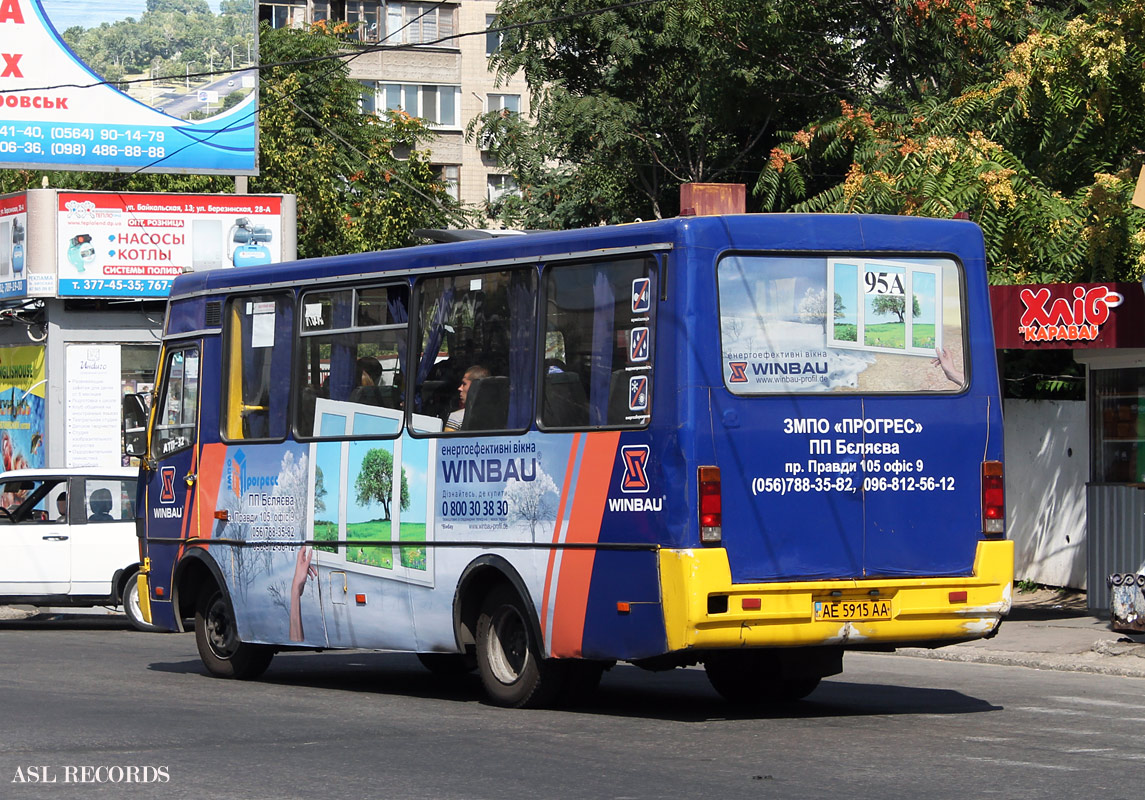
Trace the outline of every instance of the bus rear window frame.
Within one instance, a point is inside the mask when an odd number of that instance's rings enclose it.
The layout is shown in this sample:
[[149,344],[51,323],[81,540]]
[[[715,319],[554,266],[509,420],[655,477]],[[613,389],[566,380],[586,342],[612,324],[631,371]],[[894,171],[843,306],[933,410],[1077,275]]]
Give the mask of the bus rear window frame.
[[[716,254],[712,264],[716,303],[716,322],[719,336],[720,384],[724,391],[733,398],[775,398],[787,396],[812,397],[896,397],[947,398],[968,394],[973,380],[972,359],[968,356],[970,349],[966,266],[958,255],[949,251],[825,250],[789,250],[727,249]],[[789,390],[781,392],[735,392],[730,389],[723,369],[724,335],[719,268],[726,258],[747,256],[774,258],[811,258],[825,260],[844,258],[853,258],[866,260],[883,259],[902,261],[924,259],[930,262],[944,260],[951,262],[956,270],[960,302],[959,319],[964,356],[962,385],[954,391],[927,391],[919,389],[904,391],[867,390],[842,392],[827,390]]]

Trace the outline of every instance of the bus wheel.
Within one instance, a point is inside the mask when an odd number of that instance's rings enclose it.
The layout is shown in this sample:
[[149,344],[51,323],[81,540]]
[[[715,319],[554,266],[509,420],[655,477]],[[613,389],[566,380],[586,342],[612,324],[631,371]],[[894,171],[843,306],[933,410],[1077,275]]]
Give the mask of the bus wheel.
[[436,675],[445,677],[452,676],[458,676],[470,673],[477,668],[476,658],[470,653],[418,653],[417,656],[421,664],[430,672]]
[[158,632],[162,629],[145,621],[140,606],[137,579],[137,573],[132,573],[124,586],[121,601],[125,614],[133,627],[139,631],[148,632]]
[[705,670],[712,687],[728,702],[753,706],[778,706],[794,702],[804,698],[817,688],[821,680],[820,676],[781,677],[778,659],[771,653],[756,651],[734,651],[711,654],[705,661]]
[[476,626],[476,652],[479,671],[485,690],[493,703],[507,707],[542,707],[553,701],[560,692],[563,675],[562,665],[556,661],[543,659],[537,637],[521,599],[515,591],[505,585],[492,590],[483,604]]
[[255,679],[268,668],[275,651],[269,646],[241,642],[238,637],[233,611],[221,590],[216,589],[203,595],[195,616],[195,635],[197,648],[201,659],[209,672],[216,677],[244,679]]

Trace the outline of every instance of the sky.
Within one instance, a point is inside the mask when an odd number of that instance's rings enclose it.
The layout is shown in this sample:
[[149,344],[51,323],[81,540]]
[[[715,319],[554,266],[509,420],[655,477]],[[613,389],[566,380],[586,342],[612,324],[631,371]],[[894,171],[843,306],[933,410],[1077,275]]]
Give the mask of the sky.
[[[72,26],[80,25],[86,28],[97,27],[104,22],[114,22],[129,17],[140,18],[146,9],[146,0],[99,0],[94,3],[90,0],[41,0],[41,4],[54,27],[61,32]],[[208,0],[210,6],[217,14],[219,10],[219,0]]]

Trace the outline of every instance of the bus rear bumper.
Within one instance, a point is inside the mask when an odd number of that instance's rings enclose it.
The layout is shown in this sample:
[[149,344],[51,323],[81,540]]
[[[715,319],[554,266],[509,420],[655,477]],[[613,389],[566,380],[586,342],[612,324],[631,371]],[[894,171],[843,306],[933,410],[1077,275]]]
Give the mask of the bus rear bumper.
[[979,541],[972,576],[733,584],[725,549],[660,550],[660,572],[663,608],[669,650],[840,645],[857,649],[903,646],[938,646],[993,636],[1011,607],[1014,543],[1007,540]]

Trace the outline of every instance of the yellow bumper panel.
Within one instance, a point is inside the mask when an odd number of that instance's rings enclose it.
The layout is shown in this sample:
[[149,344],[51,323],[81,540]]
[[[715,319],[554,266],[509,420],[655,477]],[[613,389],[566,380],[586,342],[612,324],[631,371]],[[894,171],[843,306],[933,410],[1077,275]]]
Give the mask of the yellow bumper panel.
[[138,597],[141,615],[145,622],[152,624],[150,604],[150,592],[147,579],[147,574],[145,570],[141,568],[137,573],[136,578],[138,593]]
[[[939,645],[982,638],[994,632],[1011,606],[1014,543],[1007,540],[979,541],[972,576],[783,582],[733,585],[725,549],[660,550],[660,571],[663,606],[669,649],[802,646],[823,645]],[[841,603],[834,619],[816,619],[816,604]],[[843,619],[847,612],[868,611],[873,607],[882,609],[884,619]]]

